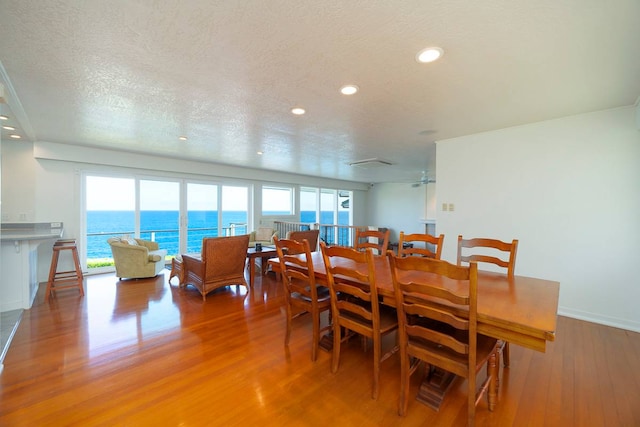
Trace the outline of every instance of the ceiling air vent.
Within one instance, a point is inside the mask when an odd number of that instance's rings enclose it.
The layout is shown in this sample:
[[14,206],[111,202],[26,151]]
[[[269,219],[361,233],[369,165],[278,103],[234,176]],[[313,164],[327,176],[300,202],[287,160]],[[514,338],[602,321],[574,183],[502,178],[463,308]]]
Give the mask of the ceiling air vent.
[[375,158],[371,158],[373,159],[366,159],[349,163],[349,165],[366,169],[392,165],[392,163],[387,161],[382,160]]

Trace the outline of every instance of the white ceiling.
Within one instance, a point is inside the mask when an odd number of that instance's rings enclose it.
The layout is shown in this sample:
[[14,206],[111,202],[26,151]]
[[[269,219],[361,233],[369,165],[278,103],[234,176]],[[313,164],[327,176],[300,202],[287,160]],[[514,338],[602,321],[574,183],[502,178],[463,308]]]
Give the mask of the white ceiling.
[[[640,93],[640,2],[636,0],[486,0],[482,1],[372,0],[168,1],[0,0],[0,69],[9,105],[26,139],[115,149],[363,182],[417,181],[423,169],[435,177],[435,145],[433,141],[571,115],[633,104]],[[431,64],[418,64],[414,57],[421,48],[435,45],[445,49],[443,59]],[[349,162],[376,157],[394,164],[372,169],[353,168]],[[350,97],[339,94],[339,87],[348,83],[359,85],[360,93]],[[304,106],[308,114],[298,117],[289,113],[292,106]],[[189,137],[187,143],[177,140],[182,134]]]

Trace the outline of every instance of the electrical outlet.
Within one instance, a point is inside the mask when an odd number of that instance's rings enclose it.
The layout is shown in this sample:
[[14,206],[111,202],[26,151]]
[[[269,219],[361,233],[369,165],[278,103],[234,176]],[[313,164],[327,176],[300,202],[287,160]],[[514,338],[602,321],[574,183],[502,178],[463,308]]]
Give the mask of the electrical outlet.
[[26,221],[27,219],[27,214],[25,213],[20,213],[19,216],[19,221]]
[[453,203],[449,203],[448,208],[449,211],[453,212],[455,209],[455,207]]

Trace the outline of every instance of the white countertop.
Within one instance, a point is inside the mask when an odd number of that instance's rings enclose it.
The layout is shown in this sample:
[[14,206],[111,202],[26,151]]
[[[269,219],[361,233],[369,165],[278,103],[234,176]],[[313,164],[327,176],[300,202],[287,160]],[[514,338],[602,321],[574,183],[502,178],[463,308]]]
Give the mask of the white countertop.
[[62,237],[64,230],[61,223],[22,223],[0,224],[0,240],[5,241],[40,240],[45,239],[57,239]]

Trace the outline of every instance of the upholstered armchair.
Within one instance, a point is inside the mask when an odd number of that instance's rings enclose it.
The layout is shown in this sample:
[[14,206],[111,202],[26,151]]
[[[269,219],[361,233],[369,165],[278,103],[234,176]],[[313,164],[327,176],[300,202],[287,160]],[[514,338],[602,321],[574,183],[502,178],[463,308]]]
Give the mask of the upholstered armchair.
[[252,231],[249,235],[249,247],[255,247],[255,243],[259,243],[265,246],[275,246],[274,237],[278,235],[278,232],[274,229],[270,227],[259,227],[256,231]]
[[107,239],[112,251],[116,270],[116,274],[120,279],[129,278],[142,278],[155,277],[165,266],[165,258],[168,252],[164,249],[160,249],[157,242],[131,238],[121,238],[116,237]]
[[182,254],[184,286],[192,285],[198,289],[204,302],[208,293],[218,288],[230,285],[242,285],[249,288],[244,276],[249,240],[249,235],[209,238],[203,238],[201,258],[186,254]]

